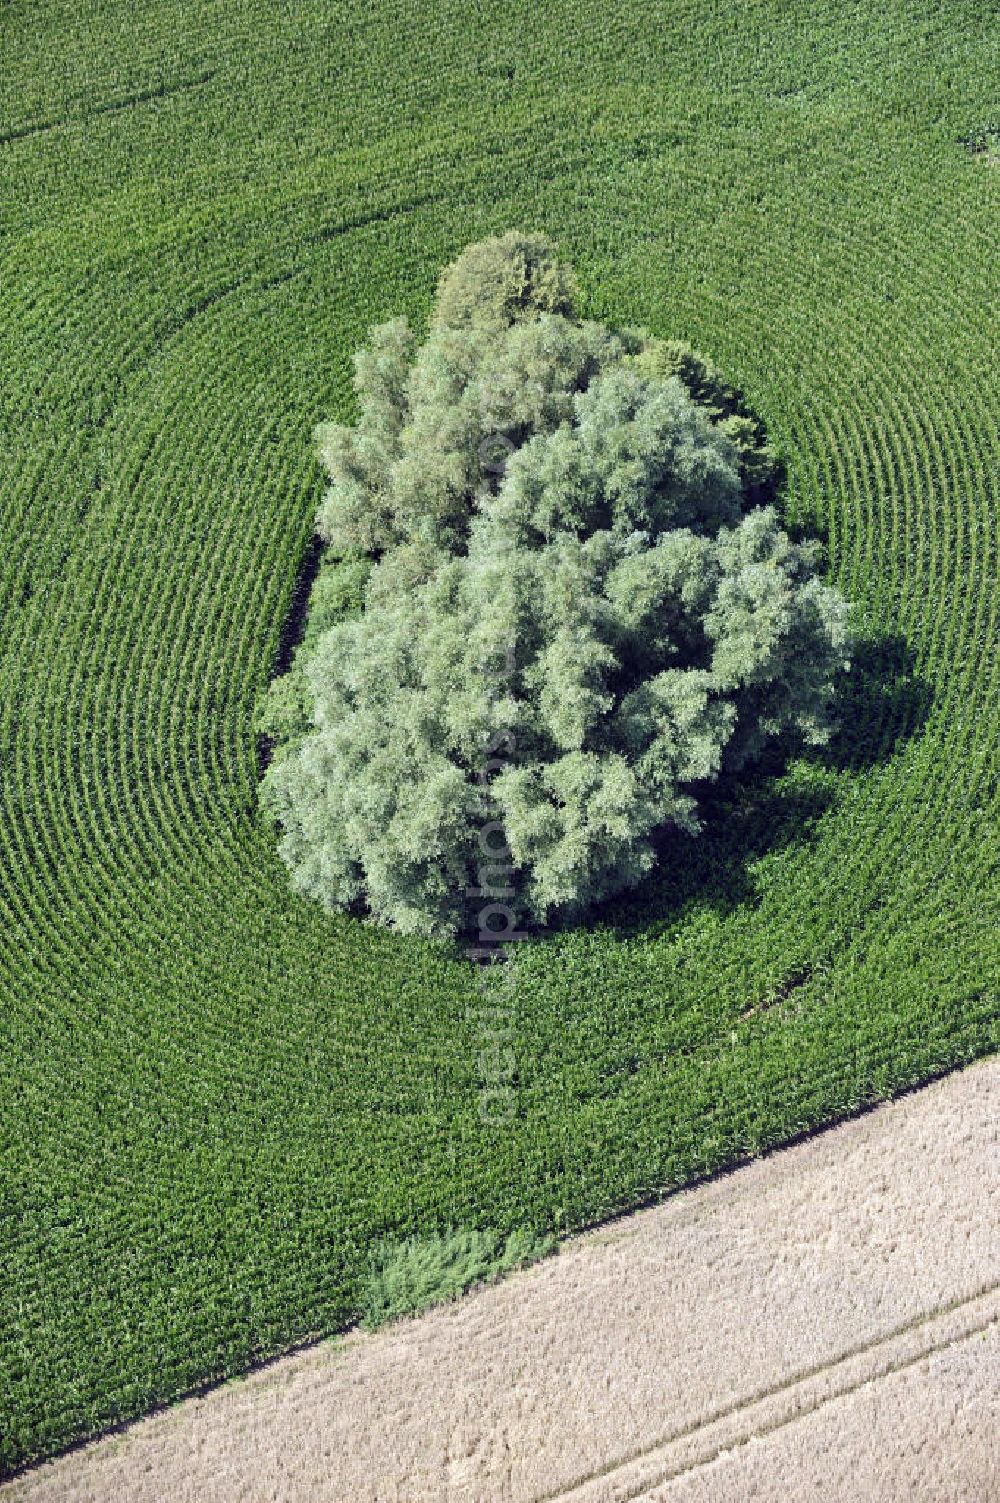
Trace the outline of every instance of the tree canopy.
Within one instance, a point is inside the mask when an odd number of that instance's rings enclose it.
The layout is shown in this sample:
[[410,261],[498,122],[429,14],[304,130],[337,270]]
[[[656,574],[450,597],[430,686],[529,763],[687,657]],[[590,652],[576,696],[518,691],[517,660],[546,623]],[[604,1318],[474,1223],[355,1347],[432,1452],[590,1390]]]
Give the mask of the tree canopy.
[[306,635],[289,673],[270,689],[261,723],[277,744],[262,787],[295,887],[334,908],[357,908],[408,934],[460,934],[486,906],[533,924],[572,916],[639,881],[655,862],[654,832],[668,824],[698,833],[698,786],[754,759],[777,737],[817,745],[831,734],[835,674],[849,662],[848,606],[819,576],[817,545],[791,541],[767,495],[775,464],[761,429],[714,367],[686,347],[637,329],[615,330],[579,317],[574,279],[544,238],[511,233],[468,248],[442,276],[429,332],[421,343],[401,317],[379,326],[355,361],[356,423],[323,425],[317,439],[330,482],[316,519],[326,556],[313,592]]

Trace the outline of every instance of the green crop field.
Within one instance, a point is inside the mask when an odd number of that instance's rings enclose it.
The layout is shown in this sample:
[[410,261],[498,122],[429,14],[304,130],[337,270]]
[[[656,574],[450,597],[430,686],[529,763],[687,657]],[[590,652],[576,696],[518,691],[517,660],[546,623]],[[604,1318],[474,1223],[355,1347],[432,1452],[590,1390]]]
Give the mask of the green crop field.
[[[1000,1045],[997,845],[1000,105],[1000,10],[971,0],[595,3],[153,1],[3,0],[0,20],[0,1470],[16,1466],[315,1334],[345,1327],[361,1312],[375,1246],[470,1227],[488,1239],[564,1233],[792,1137]],[[273,670],[323,483],[311,440],[317,420],[351,417],[350,358],[371,322],[403,311],[420,326],[440,269],[466,242],[510,226],[547,231],[579,271],[587,314],[686,338],[742,386],[785,461],[784,514],[826,541],[829,575],[852,600],[863,639],[835,744],[717,795],[730,816],[697,843],[678,839],[648,885],[583,928],[522,944],[504,997],[448,944],[404,940],[294,898],[259,808],[254,706]],[[482,1109],[501,1058],[511,1109]]]

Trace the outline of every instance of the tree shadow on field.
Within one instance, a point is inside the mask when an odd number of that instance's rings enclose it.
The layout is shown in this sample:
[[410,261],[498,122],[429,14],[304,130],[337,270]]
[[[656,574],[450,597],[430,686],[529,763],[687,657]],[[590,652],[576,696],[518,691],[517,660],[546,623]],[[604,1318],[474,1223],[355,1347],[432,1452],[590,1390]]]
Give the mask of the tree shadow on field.
[[[621,938],[655,934],[674,927],[687,912],[704,907],[725,915],[756,900],[757,893],[751,868],[759,858],[808,840],[815,825],[838,801],[838,783],[824,774],[857,772],[889,761],[927,723],[933,696],[931,686],[916,674],[913,652],[900,635],[858,643],[850,671],[841,675],[836,698],[839,728],[827,746],[813,749],[777,743],[751,768],[694,789],[703,823],[702,833],[694,837],[668,827],[654,836],[658,864],[638,887],[593,909],[586,927],[611,929]],[[797,776],[792,786],[782,780],[794,758],[804,776]]]
[[[810,839],[813,828],[836,803],[842,786],[834,774],[857,773],[888,761],[927,723],[933,698],[932,686],[917,674],[915,656],[903,635],[888,634],[856,641],[849,670],[838,675],[833,702],[837,729],[826,747],[809,748],[786,741],[774,744],[754,766],[693,789],[704,828],[696,837],[668,827],[655,835],[656,867],[638,887],[594,908],[585,923],[592,928],[608,927],[623,937],[655,933],[678,925],[686,912],[705,907],[724,915],[758,898],[752,867],[761,858]],[[822,518],[786,515],[787,467],[784,458],[776,454],[755,481],[745,475],[747,509],[773,504],[784,528],[795,542],[817,541],[826,553],[830,539]],[[726,398],[731,410],[755,422],[763,442],[767,428],[736,387],[730,387]],[[793,759],[797,765],[795,778],[787,777]]]
[[[856,773],[888,761],[927,723],[933,698],[932,686],[917,674],[914,653],[902,635],[888,634],[855,642],[850,670],[841,673],[835,686],[834,709],[837,729],[826,747],[808,748],[789,741],[774,744],[754,766],[693,789],[703,827],[698,837],[667,827],[653,837],[657,866],[637,888],[595,907],[584,922],[590,928],[610,928],[622,937],[660,932],[676,926],[688,911],[707,908],[723,914],[754,902],[758,896],[752,869],[759,859],[810,839],[812,830],[841,797],[842,782],[834,775]],[[747,510],[773,504],[786,531],[795,542],[816,541],[827,551],[830,537],[821,517],[786,515],[788,469],[783,457],[775,454],[754,478],[752,468],[744,476]],[[736,387],[726,387],[725,409],[755,422],[761,442],[766,442],[766,427]],[[794,760],[795,776],[787,776]]]
[[838,729],[827,746],[810,752],[810,759],[836,771],[860,770],[889,761],[903,745],[924,728],[933,704],[933,685],[917,673],[915,655],[904,637],[897,634],[859,642],[854,649],[851,671],[840,676],[835,703]]

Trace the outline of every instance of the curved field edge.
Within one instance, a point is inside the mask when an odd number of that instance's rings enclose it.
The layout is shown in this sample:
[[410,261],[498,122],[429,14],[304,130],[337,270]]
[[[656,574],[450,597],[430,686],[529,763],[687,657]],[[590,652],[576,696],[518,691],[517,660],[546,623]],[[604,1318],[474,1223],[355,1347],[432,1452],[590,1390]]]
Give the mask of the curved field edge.
[[[1000,172],[960,143],[988,120],[998,91],[997,16],[970,5],[817,6],[796,22],[778,5],[640,7],[489,8],[473,29],[458,5],[243,7],[154,5],[123,29],[121,7],[54,4],[30,11],[18,1],[5,9],[0,141],[6,204],[0,224],[0,609],[0,1466],[7,1470],[300,1341],[348,1325],[362,1308],[372,1246],[469,1226],[499,1240],[522,1226],[539,1237],[592,1223],[1000,1046],[997,976],[997,498],[1000,470],[995,253]],[[438,270],[465,241],[513,224],[546,229],[581,270],[589,313],[686,337],[744,386],[788,464],[787,513],[826,535],[831,573],[859,606],[873,665],[849,687],[850,721],[832,754],[760,781],[736,810],[740,840],[705,840],[591,929],[521,947],[515,989],[498,1000],[447,947],[406,943],[294,901],[258,813],[253,704],[272,667],[319,490],[310,434],[318,418],[349,415],[349,358],[369,323],[397,311],[424,316]],[[500,1050],[509,1110],[484,1110]]]

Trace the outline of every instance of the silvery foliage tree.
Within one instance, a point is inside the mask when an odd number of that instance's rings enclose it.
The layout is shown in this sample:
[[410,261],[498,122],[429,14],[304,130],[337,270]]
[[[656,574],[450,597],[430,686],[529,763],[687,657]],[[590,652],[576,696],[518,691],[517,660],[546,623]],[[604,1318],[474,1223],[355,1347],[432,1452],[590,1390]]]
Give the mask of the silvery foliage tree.
[[[667,824],[698,832],[697,785],[746,764],[777,736],[815,745],[828,739],[834,674],[849,660],[848,608],[818,576],[815,547],[790,540],[771,505],[755,505],[772,463],[759,430],[715,372],[685,348],[636,331],[615,331],[576,316],[574,283],[546,240],[512,233],[468,249],[442,276],[429,335],[421,344],[401,318],[378,327],[356,361],[357,422],[322,427],[318,443],[331,482],[317,517],[327,556],[313,595],[308,630],[291,672],[272,687],[263,723],[278,744],[263,787],[296,888],[334,908],[365,907],[374,918],[407,933],[455,934],[482,905],[483,872],[531,922],[569,916],[638,882],[655,862],[653,832]],[[497,877],[483,851],[505,848],[511,872]]]

